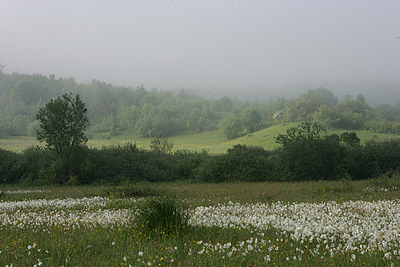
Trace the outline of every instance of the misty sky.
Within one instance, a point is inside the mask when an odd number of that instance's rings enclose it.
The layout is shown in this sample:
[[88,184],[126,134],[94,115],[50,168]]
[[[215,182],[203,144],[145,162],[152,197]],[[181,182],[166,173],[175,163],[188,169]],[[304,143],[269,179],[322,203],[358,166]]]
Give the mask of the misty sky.
[[262,1],[248,0],[179,1],[175,0],[153,1],[73,1],[0,0],[0,63],[6,67],[2,71],[10,74],[14,72],[30,74],[37,73],[45,75],[54,74],[58,77],[75,77],[77,82],[88,83],[95,78],[112,84],[136,87],[142,84],[148,89],[155,88],[167,90],[189,88],[201,92],[216,91],[244,95],[253,90],[279,95],[289,90],[303,90],[322,86],[340,94],[340,87],[358,90],[378,90],[385,84],[393,90],[399,90],[400,72],[400,0],[378,0],[374,1],[358,0],[327,1],[321,0]]

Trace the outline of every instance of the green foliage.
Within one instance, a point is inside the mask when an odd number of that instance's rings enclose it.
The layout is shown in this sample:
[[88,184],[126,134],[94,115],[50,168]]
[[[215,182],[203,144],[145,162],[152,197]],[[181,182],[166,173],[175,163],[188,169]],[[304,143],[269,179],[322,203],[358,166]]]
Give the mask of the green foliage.
[[227,138],[228,139],[233,139],[238,137],[242,135],[243,127],[241,119],[237,116],[235,115],[231,115],[227,117],[220,123],[219,128],[221,132],[221,135]]
[[186,123],[188,128],[193,131],[198,132],[200,132],[204,130],[206,119],[199,108],[194,108],[190,114],[188,119]]
[[276,142],[284,147],[294,143],[309,142],[313,142],[318,140],[322,138],[322,133],[327,129],[319,123],[314,121],[309,120],[300,124],[296,127],[292,127],[288,128],[285,135],[279,133],[276,138]]
[[12,125],[14,129],[14,134],[17,135],[27,135],[27,127],[29,124],[29,117],[25,115],[16,115],[13,120]]
[[323,104],[323,101],[314,94],[310,93],[306,93],[301,95],[295,100],[290,100],[285,107],[287,119],[292,122],[300,121],[304,121],[310,118],[318,108],[320,106]]
[[261,129],[261,125],[262,117],[259,111],[256,109],[252,107],[249,107],[245,109],[242,114],[241,117],[242,126],[250,133],[255,131]]
[[140,229],[143,229],[146,233],[156,232],[159,234],[161,232],[168,235],[173,234],[182,234],[186,233],[189,229],[189,217],[186,211],[186,207],[179,201],[174,197],[164,196],[160,196],[146,201],[145,203],[140,206],[137,212],[136,226]]
[[358,146],[360,144],[360,140],[357,136],[355,132],[349,132],[351,133],[345,132],[340,135],[340,141],[347,146]]
[[17,167],[18,162],[21,157],[20,155],[14,152],[8,151],[0,148],[0,184],[6,184],[15,183],[19,182],[19,176],[21,175],[21,171]]
[[233,103],[232,99],[226,96],[225,96],[221,98],[213,101],[211,105],[213,110],[219,112],[231,112],[233,109]]
[[326,127],[327,129],[331,127],[337,127],[339,122],[340,114],[339,110],[335,107],[328,105],[324,104],[320,106],[319,106],[316,111],[312,116],[314,120],[320,123]]
[[279,134],[276,139],[276,142],[281,145],[279,152],[276,157],[277,161],[277,169],[282,180],[294,181],[307,180],[331,179],[340,173],[339,166],[343,159],[345,150],[340,144],[340,138],[336,135],[321,136],[326,127],[316,122],[308,121],[301,124],[296,127],[292,127],[288,129],[286,135]]
[[376,106],[374,110],[375,118],[377,121],[385,120],[393,122],[397,121],[398,122],[400,118],[400,103],[399,101],[396,105],[392,106],[391,106],[388,104],[380,104]]
[[383,133],[400,134],[400,123],[396,122],[393,122],[385,119],[381,120],[372,119],[367,121],[364,124],[364,129],[367,130],[377,133]]
[[150,143],[150,150],[156,153],[163,154],[171,153],[173,148],[173,143],[170,141],[169,141],[167,136],[163,135],[159,135],[157,138],[153,139]]
[[53,151],[47,150],[47,151],[40,147],[33,147],[33,146],[24,150],[20,159],[17,165],[21,170],[22,174],[20,178],[20,183],[23,185],[34,185],[53,184],[55,181],[48,179],[49,170],[52,165],[52,162],[56,160],[56,155]]
[[270,181],[274,179],[274,165],[270,158],[271,152],[265,150],[259,147],[249,147],[245,145],[238,144],[229,149],[226,154],[210,157],[200,164],[196,171],[196,180],[203,182],[224,182],[245,181],[249,182],[266,181]]
[[308,94],[314,95],[325,104],[331,106],[335,106],[338,102],[338,100],[336,96],[335,97],[331,90],[323,88],[324,87],[318,87],[320,88],[312,89],[308,90]]
[[71,156],[79,145],[87,142],[84,132],[89,124],[89,120],[86,115],[87,111],[84,104],[78,94],[73,100],[72,93],[68,94],[64,94],[61,99],[60,97],[47,103],[44,107],[40,108],[36,116],[37,121],[39,121],[40,130],[37,133],[37,138],[40,142],[45,141],[47,148],[54,150],[58,154],[58,159],[53,162],[51,168],[54,176],[50,179],[65,185],[71,179],[70,172],[72,160]]
[[363,148],[364,150],[363,152],[364,160],[371,168],[375,168],[375,173],[370,175],[368,178],[370,178],[390,171],[395,172],[400,170],[400,138],[395,139],[380,141],[371,140],[367,142]]
[[170,165],[171,174],[169,175],[173,176],[173,180],[193,180],[195,176],[196,170],[204,161],[210,157],[207,151],[203,150],[202,152],[195,152],[187,150],[180,150],[174,151],[172,159],[173,159]]
[[168,135],[178,130],[178,125],[168,112],[161,107],[157,108],[146,103],[142,109],[141,114],[139,118],[136,123],[135,128],[137,134],[142,137],[155,137],[161,134],[166,134]]
[[340,114],[337,123],[331,126],[335,126],[337,128],[352,130],[362,129],[364,125],[364,123],[366,119],[364,115],[363,114],[351,111],[345,111]]
[[394,172],[387,172],[380,175],[375,178],[368,181],[369,185],[376,187],[390,189],[399,189],[400,183],[400,175],[398,172],[392,173]]
[[39,123],[36,119],[34,122],[28,124],[27,129],[27,135],[32,137],[36,137],[37,133],[37,132],[40,128]]
[[354,186],[352,182],[353,181],[353,177],[347,173],[346,172],[342,178],[340,178],[338,185],[332,189],[337,193],[349,193],[353,192],[354,188]]
[[45,141],[47,147],[54,149],[56,153],[63,157],[68,158],[76,146],[82,143],[86,143],[87,139],[84,134],[84,132],[89,124],[89,120],[86,115],[87,111],[84,104],[81,100],[79,95],[76,95],[75,99],[72,98],[72,93],[68,94],[64,94],[61,99],[59,96],[57,100],[52,100],[39,110],[35,118],[39,121],[40,130],[37,133],[37,138],[40,142]]

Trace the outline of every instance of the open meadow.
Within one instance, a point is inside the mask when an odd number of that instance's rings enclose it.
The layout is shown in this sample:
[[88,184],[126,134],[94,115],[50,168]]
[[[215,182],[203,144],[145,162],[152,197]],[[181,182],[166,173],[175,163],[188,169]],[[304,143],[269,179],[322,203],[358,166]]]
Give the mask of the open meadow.
[[[91,186],[27,188],[1,187],[0,218],[0,261],[2,266],[398,266],[400,262],[400,207],[398,181],[388,177],[371,180],[357,181],[278,183],[232,183],[210,184],[172,183],[160,184],[129,184],[113,187]],[[139,220],[148,204],[155,196],[169,204],[177,203],[183,207],[188,220],[182,228],[149,231],[144,220]],[[156,221],[163,217],[152,215]]]

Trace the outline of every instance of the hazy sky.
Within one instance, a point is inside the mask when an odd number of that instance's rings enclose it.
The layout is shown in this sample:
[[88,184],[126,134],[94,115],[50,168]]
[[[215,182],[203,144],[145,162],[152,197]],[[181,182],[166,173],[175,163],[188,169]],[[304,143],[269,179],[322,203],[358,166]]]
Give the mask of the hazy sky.
[[310,0],[296,0],[264,1],[246,0],[180,1],[176,0],[154,1],[73,1],[0,0],[0,61],[6,73],[16,72],[29,74],[38,73],[45,75],[54,74],[58,77],[75,77],[77,82],[89,83],[94,78],[116,85],[135,86],[143,84],[148,90],[154,87],[169,90],[183,87],[203,91],[216,90],[246,94],[248,90],[259,89],[268,92],[277,92],[288,88],[305,87],[313,88],[321,86],[335,91],[335,84],[371,85],[376,82],[382,84],[400,81],[400,1],[374,0],[344,0],[340,1]]

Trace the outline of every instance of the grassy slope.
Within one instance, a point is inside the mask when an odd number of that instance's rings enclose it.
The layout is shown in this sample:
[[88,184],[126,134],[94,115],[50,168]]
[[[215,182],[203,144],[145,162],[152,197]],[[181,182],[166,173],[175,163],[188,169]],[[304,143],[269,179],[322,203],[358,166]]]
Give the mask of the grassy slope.
[[[268,150],[272,149],[276,147],[275,138],[278,134],[285,134],[287,127],[296,127],[297,123],[285,125],[278,125],[252,133],[242,137],[231,140],[228,140],[220,136],[218,131],[214,131],[198,133],[188,133],[172,136],[169,139],[174,143],[174,150],[181,149],[185,149],[193,151],[199,151],[206,150],[212,153],[224,153],[229,148],[237,144],[243,144],[257,146],[261,146]],[[95,139],[90,139],[87,144],[91,147],[101,148],[102,146],[117,145],[122,145],[128,142],[135,142],[140,147],[149,148],[152,138],[142,138],[128,132],[125,132],[117,136],[113,137],[108,140],[99,138],[100,135],[95,135]],[[30,146],[39,144],[34,137],[15,137],[6,139],[0,139],[0,148],[15,151],[22,151]],[[398,137],[397,135],[389,134],[382,134],[363,131],[355,131],[362,142],[373,138],[384,139],[388,139]],[[328,134],[334,133],[339,135],[346,130],[329,130]]]

